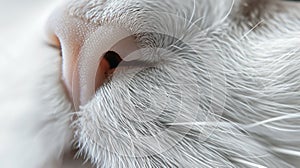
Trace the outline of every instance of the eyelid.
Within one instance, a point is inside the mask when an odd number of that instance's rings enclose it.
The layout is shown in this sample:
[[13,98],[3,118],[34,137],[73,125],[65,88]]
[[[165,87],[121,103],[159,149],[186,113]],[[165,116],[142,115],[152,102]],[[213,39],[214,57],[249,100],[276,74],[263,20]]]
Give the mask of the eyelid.
[[59,56],[62,57],[62,51],[61,46],[53,44],[53,43],[46,42],[46,45],[51,48],[56,50],[59,51]]
[[51,48],[56,49],[61,49],[61,47],[57,45],[47,42],[44,43]]

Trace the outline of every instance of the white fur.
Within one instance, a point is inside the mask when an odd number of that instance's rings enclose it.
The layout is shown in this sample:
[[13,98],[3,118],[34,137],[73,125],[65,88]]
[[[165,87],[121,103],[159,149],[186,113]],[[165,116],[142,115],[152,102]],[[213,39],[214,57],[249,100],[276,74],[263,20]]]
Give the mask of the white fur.
[[[294,160],[300,157],[300,47],[300,5],[283,4],[281,12],[275,6],[282,3],[277,1],[267,1],[267,6],[260,7],[264,3],[257,4],[250,16],[244,16],[240,13],[245,1],[239,0],[234,1],[202,0],[170,0],[166,1],[146,0],[110,0],[106,1],[94,0],[87,1],[80,0],[67,3],[66,10],[70,18],[75,18],[97,27],[105,26],[122,27],[134,33],[141,32],[162,32],[177,38],[167,38],[158,34],[139,34],[138,39],[141,46],[156,49],[143,51],[145,54],[138,59],[150,61],[152,69],[136,67],[120,68],[116,70],[111,78],[99,88],[89,103],[80,107],[80,111],[73,113],[77,116],[73,123],[75,147],[79,156],[83,156],[97,167],[280,167],[299,167]],[[38,97],[45,97],[42,106],[40,100],[30,97],[30,104],[38,104],[37,110],[28,113],[34,116],[44,109],[41,118],[32,117],[35,130],[45,117],[53,122],[48,122],[45,130],[41,129],[40,143],[48,142],[49,138],[53,138],[52,144],[37,146],[38,151],[31,155],[38,163],[31,162],[31,158],[24,158],[23,163],[32,163],[26,167],[36,167],[41,163],[46,164],[65,147],[72,144],[69,140],[70,132],[69,124],[71,116],[70,104],[66,100],[59,79],[58,66],[46,69],[47,73],[34,78],[39,84],[46,80],[47,84],[42,87],[35,85],[18,94],[26,96],[36,92]],[[12,158],[19,152],[24,152],[23,148],[37,143],[29,143],[14,147],[17,151],[12,151]],[[259,13],[261,8],[266,11],[259,20],[255,14]],[[16,111],[24,111],[10,105],[6,105]],[[40,161],[41,151],[46,153]],[[90,47],[97,48],[96,41]],[[45,65],[43,58],[39,64]],[[53,64],[60,65],[59,60]],[[86,41],[90,36],[84,36]],[[66,44],[62,44],[63,51]],[[25,76],[32,76],[26,72]],[[51,60],[50,56],[45,60]]]

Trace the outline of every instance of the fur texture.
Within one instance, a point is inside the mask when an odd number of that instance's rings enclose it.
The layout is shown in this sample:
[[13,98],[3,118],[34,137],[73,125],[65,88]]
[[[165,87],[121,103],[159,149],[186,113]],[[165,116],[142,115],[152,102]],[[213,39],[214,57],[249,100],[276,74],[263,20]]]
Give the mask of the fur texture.
[[[148,64],[141,66],[118,67],[86,104],[80,106],[77,112],[71,113],[70,105],[66,99],[56,67],[49,69],[50,77],[44,74],[38,79],[51,81],[38,92],[45,96],[45,107],[52,113],[45,115],[47,119],[59,121],[47,123],[50,132],[59,128],[59,133],[45,135],[42,139],[48,136],[56,140],[49,147],[44,164],[54,155],[71,144],[69,136],[74,129],[74,148],[78,149],[78,156],[83,156],[96,167],[260,167],[299,167],[294,160],[300,157],[300,36],[300,4],[266,0],[256,1],[244,0],[185,0],[168,0],[164,1],[154,0],[79,0],[67,2],[60,10],[63,14],[50,19],[54,22],[50,26],[61,42],[63,60],[67,57],[80,56],[79,61],[88,59],[87,63],[92,63],[93,54],[105,52],[97,50],[105,32],[101,31],[101,27],[123,28],[136,37],[142,53],[137,59]],[[96,68],[91,64],[79,64],[79,80],[84,81],[89,80],[91,69]],[[70,39],[81,44],[75,50],[71,49],[74,43],[70,43]],[[75,116],[72,120],[72,129],[68,127],[71,117]],[[53,138],[63,133],[63,137]],[[113,40],[106,43],[117,43]],[[46,123],[42,119],[38,123]],[[57,127],[57,123],[64,123]]]

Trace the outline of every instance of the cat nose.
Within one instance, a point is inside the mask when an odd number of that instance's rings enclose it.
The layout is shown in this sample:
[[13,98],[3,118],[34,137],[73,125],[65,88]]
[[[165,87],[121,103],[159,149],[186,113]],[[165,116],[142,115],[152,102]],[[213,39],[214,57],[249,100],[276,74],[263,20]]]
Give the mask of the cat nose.
[[138,48],[132,35],[125,29],[114,26],[108,26],[92,23],[82,19],[69,15],[68,11],[57,9],[50,18],[47,27],[47,32],[51,41],[55,45],[60,46],[62,54],[62,80],[73,103],[75,108],[85,104],[91,99],[95,92],[104,82],[108,74],[112,73],[124,57]]
[[61,9],[56,9],[53,13],[49,18],[46,28],[47,28],[47,33],[50,42],[54,45],[59,46],[61,50],[62,59],[61,74],[62,80],[65,87],[72,102],[77,106],[81,104],[80,99],[80,85],[78,67],[78,57],[80,54],[81,49],[89,32],[93,31],[96,26],[85,22],[81,19],[70,16],[67,11],[63,10],[65,8],[59,8]]

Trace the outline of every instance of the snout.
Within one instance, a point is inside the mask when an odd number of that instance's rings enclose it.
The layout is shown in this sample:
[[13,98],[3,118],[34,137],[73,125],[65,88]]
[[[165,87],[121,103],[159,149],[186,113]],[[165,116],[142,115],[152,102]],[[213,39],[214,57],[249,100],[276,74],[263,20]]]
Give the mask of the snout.
[[112,74],[114,70],[125,57],[134,51],[138,49],[134,36],[127,30],[121,27],[121,28],[116,25],[109,25],[92,23],[80,18],[78,18],[69,14],[65,7],[57,9],[50,17],[47,27],[47,34],[51,44],[56,46],[61,49],[62,63],[61,73],[62,81],[66,88],[68,94],[75,107],[76,108],[87,103],[106,80],[108,76]]

